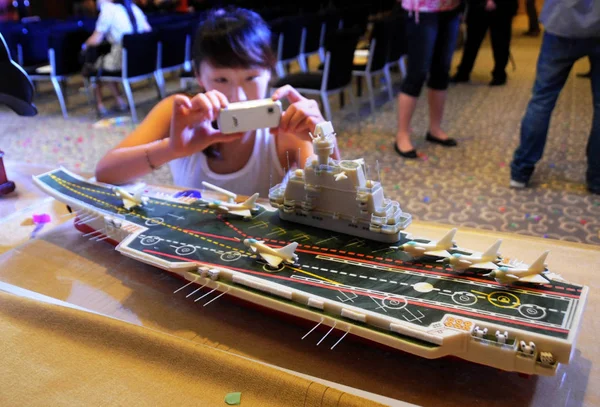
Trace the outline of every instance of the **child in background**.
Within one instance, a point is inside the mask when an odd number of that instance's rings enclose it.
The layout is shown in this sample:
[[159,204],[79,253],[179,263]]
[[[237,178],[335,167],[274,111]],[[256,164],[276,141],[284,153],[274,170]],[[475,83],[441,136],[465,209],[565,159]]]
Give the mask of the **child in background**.
[[257,192],[266,197],[270,186],[281,181],[288,166],[302,167],[313,151],[309,133],[314,131],[316,125],[324,120],[316,101],[305,98],[289,85],[277,89],[272,96],[273,100],[287,99],[291,104],[283,113],[279,127],[275,129],[260,129],[245,133],[223,134],[210,124],[218,118],[220,110],[233,102],[266,98],[275,57],[271,47],[271,34],[269,28],[258,14],[241,8],[210,10],[203,20],[194,40],[194,64],[197,81],[206,91],[191,98],[183,95],[175,95],[160,102],[134,131],[101,159],[96,168],[97,181],[115,184],[125,183],[150,172],[166,163],[170,163],[175,185],[199,189],[203,180],[240,194],[250,195]]

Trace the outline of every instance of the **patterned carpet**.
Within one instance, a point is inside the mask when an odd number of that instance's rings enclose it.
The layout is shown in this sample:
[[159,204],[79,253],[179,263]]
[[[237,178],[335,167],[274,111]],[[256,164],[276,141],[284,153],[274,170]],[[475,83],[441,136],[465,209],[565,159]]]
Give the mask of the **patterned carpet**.
[[[388,196],[400,201],[402,209],[412,214],[415,219],[592,244],[600,244],[600,196],[589,194],[585,188],[585,146],[591,126],[592,106],[589,80],[576,78],[574,73],[588,70],[587,60],[577,63],[555,109],[545,154],[536,171],[530,188],[526,190],[508,189],[510,160],[518,142],[520,122],[528,101],[534,78],[540,40],[520,36],[522,29],[516,28],[512,51],[517,70],[509,66],[509,82],[505,87],[491,88],[487,86],[492,65],[489,43],[484,43],[470,83],[454,86],[449,90],[444,128],[461,143],[458,148],[451,149],[424,143],[428,114],[425,97],[421,98],[412,124],[416,146],[423,155],[415,161],[401,159],[392,151],[392,143],[396,130],[396,102],[389,102],[383,91],[378,98],[378,111],[371,116],[365,96],[361,100],[360,118],[348,107],[341,111],[333,98],[334,122],[342,154],[346,158],[365,157],[372,177],[377,178],[377,167]],[[108,128],[94,128],[95,117],[87,105],[85,95],[78,89],[80,85],[75,78],[69,88],[69,120],[63,120],[55,95],[49,85],[40,86],[36,101],[41,114],[34,119],[17,117],[4,109],[0,110],[0,146],[6,153],[8,159],[64,166],[71,170],[91,172],[100,157],[126,135],[131,128],[129,124],[115,125]],[[157,101],[156,91],[151,85],[143,84],[134,88],[139,115],[144,115]],[[171,183],[170,172],[166,167],[145,178],[149,183]],[[178,81],[172,80],[168,83],[170,91],[177,91]],[[455,57],[455,67],[460,56],[459,50]],[[399,85],[400,77],[396,76],[395,89]],[[522,21],[518,21],[517,27],[523,27]]]

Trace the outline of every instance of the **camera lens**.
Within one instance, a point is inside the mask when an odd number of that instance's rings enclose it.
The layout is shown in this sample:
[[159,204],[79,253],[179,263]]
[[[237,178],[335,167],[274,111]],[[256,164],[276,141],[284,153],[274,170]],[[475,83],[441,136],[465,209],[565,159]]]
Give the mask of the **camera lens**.
[[269,107],[268,109],[268,113],[273,113],[274,112],[274,108],[273,107]]

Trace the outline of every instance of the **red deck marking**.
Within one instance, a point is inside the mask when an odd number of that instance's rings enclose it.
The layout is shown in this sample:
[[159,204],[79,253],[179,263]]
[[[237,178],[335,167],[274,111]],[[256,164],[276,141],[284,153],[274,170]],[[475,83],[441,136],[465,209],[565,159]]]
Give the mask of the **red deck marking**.
[[313,249],[319,249],[320,251],[321,248],[317,246],[312,246]]
[[240,241],[239,239],[222,236],[212,234],[193,230],[186,229],[183,231],[193,234],[202,235],[218,239],[222,239],[232,241],[239,243]]
[[[218,267],[242,272],[252,274],[264,276],[271,278],[291,281],[296,283],[309,285],[332,290],[338,290],[368,297],[382,299],[390,297],[372,293],[366,293],[337,286],[334,287],[314,282],[293,279],[289,277],[279,276],[271,274],[243,269],[229,266],[224,267],[222,265],[194,260],[180,256],[163,253],[156,251],[145,249],[144,252],[154,254],[204,265]],[[405,298],[407,302],[413,305],[418,305],[427,308],[431,308],[444,310],[460,314],[475,316],[479,318],[484,318],[501,321],[513,324],[533,327],[537,329],[550,330],[562,333],[567,333],[570,331],[560,328],[556,328],[544,326],[540,326],[530,323],[519,321],[515,321],[499,317],[491,316],[474,312],[445,307],[413,301]]]
[[381,257],[376,257],[376,260],[383,260],[383,258]]
[[[400,271],[414,271],[426,274],[430,274],[450,277],[457,278],[461,278],[468,281],[482,282],[483,283],[504,287],[505,286],[494,281],[471,277],[464,277],[464,275],[458,276],[454,274],[418,269],[410,267],[397,268],[396,266],[361,259],[360,262],[394,269]],[[539,292],[579,299],[579,296],[566,293],[557,293],[550,291],[531,288],[526,288],[527,291]],[[329,255],[332,257],[353,261],[357,261],[359,259],[338,255]],[[296,251],[318,255],[321,255],[321,253],[303,249],[299,249]]]
[[360,253],[358,253],[357,256],[361,257],[365,257],[365,255]]
[[366,258],[370,258],[372,259],[375,257],[371,255],[367,255]]
[[348,252],[340,250],[339,249],[339,253],[344,253],[344,254]]
[[338,250],[336,249],[330,249],[330,252],[338,252]]
[[349,252],[346,254],[351,255],[355,255],[355,253],[353,252]]
[[426,269],[427,268],[433,269],[433,265],[425,265]]

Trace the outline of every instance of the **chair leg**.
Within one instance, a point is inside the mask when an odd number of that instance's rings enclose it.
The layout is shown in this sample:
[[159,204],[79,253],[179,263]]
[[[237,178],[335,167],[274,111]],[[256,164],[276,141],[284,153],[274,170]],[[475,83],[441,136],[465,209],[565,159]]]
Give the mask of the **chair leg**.
[[383,73],[385,78],[387,88],[389,100],[392,101],[393,99],[392,79],[391,74],[389,67],[389,65],[385,65]]
[[323,106],[325,112],[325,118],[328,122],[332,120],[331,115],[331,109],[329,101],[329,96],[327,92],[321,92],[321,94],[320,94]]
[[301,72],[307,72],[308,70],[307,65],[306,58],[304,54],[300,54],[298,58],[298,61]]
[[403,80],[406,76],[406,55],[405,55],[401,57],[398,62],[399,63],[399,67]]
[[357,118],[359,118],[360,112],[360,110],[359,105],[354,97],[353,92],[352,85],[350,85],[347,89],[348,91],[350,103],[352,107]]
[[122,82],[124,90],[126,94],[130,108],[133,123],[136,124],[138,123],[136,108],[131,88],[130,84],[128,80],[123,80]]
[[370,73],[367,73],[365,77],[365,81],[366,81],[369,99],[371,111],[373,113],[375,113],[375,99],[372,80],[373,79]]
[[357,82],[357,96],[359,99],[362,95],[362,76],[356,76]]
[[53,86],[58,98],[62,113],[64,118],[67,119],[68,115],[65,101],[62,90],[61,85],[57,78],[54,77],[50,79],[53,85]]
[[89,106],[94,110],[94,112],[98,113],[97,106],[95,98],[95,90],[97,85],[95,81],[84,77],[84,85]]
[[163,72],[159,70],[160,71],[155,71],[154,74],[155,79],[158,90],[159,98],[163,100],[166,96],[166,91],[165,87],[166,85],[164,76]]
[[283,78],[285,75],[285,70],[282,62],[278,61],[280,62],[277,62],[275,67],[276,73],[279,78]]

